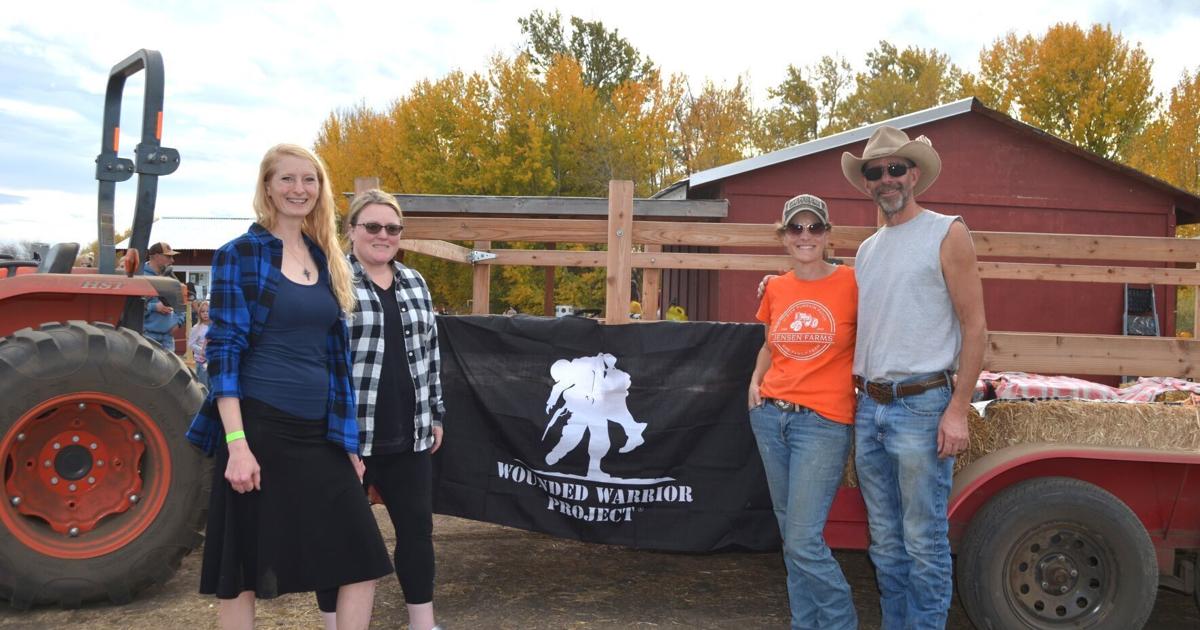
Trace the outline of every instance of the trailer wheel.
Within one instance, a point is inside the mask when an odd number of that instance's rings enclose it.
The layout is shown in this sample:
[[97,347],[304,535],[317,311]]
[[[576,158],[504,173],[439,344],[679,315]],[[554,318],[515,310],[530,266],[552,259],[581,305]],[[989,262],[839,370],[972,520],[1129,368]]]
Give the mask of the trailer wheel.
[[1062,627],[1123,630],[1142,628],[1152,611],[1159,580],[1153,543],[1136,515],[1114,495],[1092,484],[1069,478],[1043,478],[1024,481],[996,495],[972,520],[958,554],[957,584],[964,607],[976,628],[994,630],[1025,628],[1042,629]]
[[180,559],[202,541],[199,532],[204,507],[201,453],[187,443],[183,433],[202,400],[202,390],[181,360],[134,332],[104,324],[44,324],[39,330],[23,329],[0,341],[0,464],[3,468],[0,511],[0,596],[19,609],[52,602],[68,608],[100,598],[124,604],[145,587],[167,580],[179,566]]

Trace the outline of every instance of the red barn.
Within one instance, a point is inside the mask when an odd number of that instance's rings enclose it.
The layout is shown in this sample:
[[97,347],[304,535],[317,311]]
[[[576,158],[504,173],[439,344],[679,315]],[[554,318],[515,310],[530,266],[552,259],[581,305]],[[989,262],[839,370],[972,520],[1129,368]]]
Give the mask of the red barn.
[[[1200,222],[1200,198],[1142,173],[1079,148],[968,98],[880,123],[899,127],[912,137],[927,135],[944,161],[940,179],[917,199],[922,206],[943,213],[961,215],[972,230],[1172,237],[1177,224]],[[738,223],[772,223],[778,221],[784,201],[799,193],[812,193],[827,200],[834,225],[876,226],[878,213],[873,203],[846,182],[839,166],[843,150],[861,156],[866,140],[879,125],[871,125],[694,174],[655,196],[661,198],[728,199],[728,216],[722,221]],[[984,280],[988,329],[1008,331],[1121,334],[1124,294],[1121,284],[1043,282]],[[756,310],[755,288],[762,274],[753,272],[664,271],[664,302],[678,300],[695,320],[752,321]],[[1157,287],[1156,296],[1163,334],[1174,334],[1175,287]]]

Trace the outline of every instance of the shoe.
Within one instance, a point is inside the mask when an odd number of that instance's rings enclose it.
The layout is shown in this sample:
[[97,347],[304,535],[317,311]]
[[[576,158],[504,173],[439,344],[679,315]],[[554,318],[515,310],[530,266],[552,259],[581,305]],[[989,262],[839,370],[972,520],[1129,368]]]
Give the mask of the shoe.
[[628,453],[644,443],[643,433],[648,424],[644,422],[635,422],[633,430],[628,433],[625,445],[619,449],[619,453]]

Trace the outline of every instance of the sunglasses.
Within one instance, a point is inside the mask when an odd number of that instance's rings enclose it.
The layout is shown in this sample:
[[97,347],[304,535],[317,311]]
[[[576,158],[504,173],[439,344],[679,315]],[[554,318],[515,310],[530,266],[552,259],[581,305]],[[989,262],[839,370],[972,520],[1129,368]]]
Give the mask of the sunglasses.
[[[891,163],[886,166],[886,170],[889,176],[896,178],[904,176],[908,171],[910,167],[902,163]],[[863,169],[863,174],[866,180],[871,181],[876,181],[881,179],[883,175],[885,167],[881,166],[875,166]]]
[[795,223],[788,223],[785,230],[790,234],[797,236],[802,235],[806,229],[812,236],[820,236],[827,232],[832,226],[825,223],[817,223],[806,225]]
[[375,235],[379,233],[383,228],[389,236],[395,236],[400,235],[403,231],[405,227],[401,224],[382,224],[375,222],[369,222],[367,223],[358,223],[354,225],[364,228],[368,234]]

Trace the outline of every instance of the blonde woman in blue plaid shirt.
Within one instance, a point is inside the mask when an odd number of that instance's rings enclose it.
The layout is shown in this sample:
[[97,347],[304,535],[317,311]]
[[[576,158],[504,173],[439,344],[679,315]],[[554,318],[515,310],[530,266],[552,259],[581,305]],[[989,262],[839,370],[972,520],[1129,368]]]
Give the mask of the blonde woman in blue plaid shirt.
[[[393,196],[375,189],[357,195],[350,205],[347,230],[352,249],[350,260],[357,304],[355,316],[350,328],[353,381],[356,390],[361,452],[366,466],[365,482],[375,487],[385,504],[396,532],[395,568],[406,602],[411,630],[429,630],[436,627],[433,609],[434,553],[432,541],[432,454],[441,446],[443,406],[439,371],[440,365],[436,317],[427,284],[419,273],[396,261],[403,229],[403,213]],[[335,609],[330,592],[318,593],[318,602],[325,616]]]
[[223,628],[253,627],[256,600],[296,592],[331,590],[339,601],[336,627],[345,630],[369,626],[376,580],[392,571],[384,543],[362,489],[354,390],[351,384],[346,317],[356,307],[349,269],[338,245],[334,204],[326,170],[316,154],[298,145],[277,145],[262,160],[253,202],[257,220],[246,233],[220,248],[215,255],[207,350],[211,389],[187,436],[216,459],[199,591],[219,597],[219,619]]

